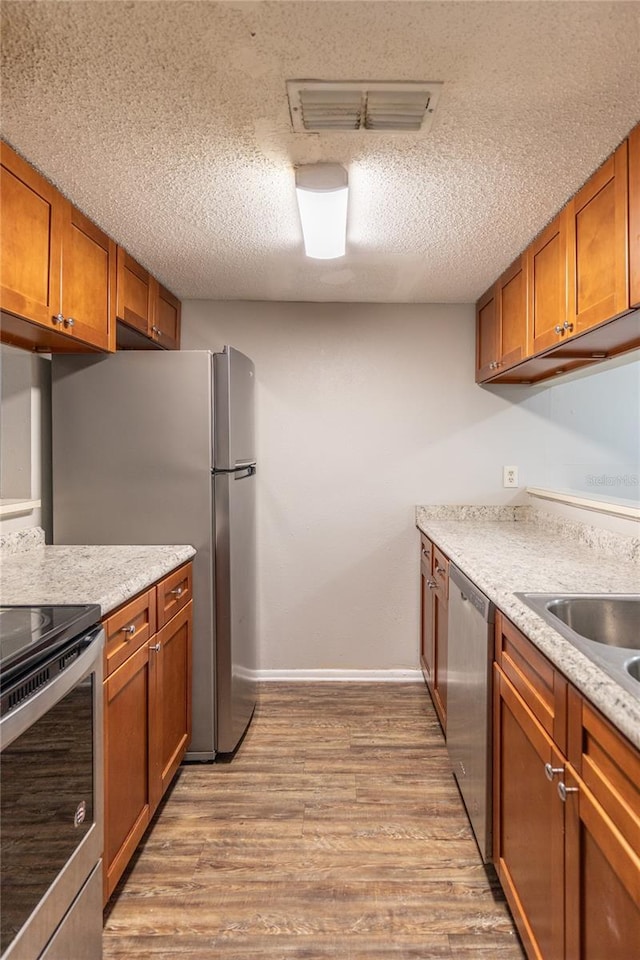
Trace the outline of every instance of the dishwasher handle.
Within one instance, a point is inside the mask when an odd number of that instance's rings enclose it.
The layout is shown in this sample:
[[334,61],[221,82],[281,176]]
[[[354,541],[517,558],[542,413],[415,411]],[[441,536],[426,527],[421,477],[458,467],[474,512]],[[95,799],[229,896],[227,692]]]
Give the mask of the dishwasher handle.
[[487,623],[493,623],[495,619],[495,608],[492,602],[452,563],[450,563],[449,570],[449,578],[459,589],[463,599],[470,602],[477,611]]

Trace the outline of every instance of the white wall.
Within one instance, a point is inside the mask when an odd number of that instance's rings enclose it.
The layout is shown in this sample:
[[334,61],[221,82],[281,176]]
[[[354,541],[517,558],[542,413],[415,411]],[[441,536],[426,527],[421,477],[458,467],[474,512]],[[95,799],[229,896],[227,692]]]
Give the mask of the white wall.
[[418,620],[417,543],[413,509],[417,503],[521,503],[522,492],[502,489],[502,464],[518,464],[522,483],[540,471],[549,425],[549,391],[524,387],[480,388],[474,384],[474,309],[472,305],[329,304],[190,301],[183,306],[183,348],[220,348],[228,342],[251,356],[256,364],[258,387],[259,524],[258,541],[261,660],[262,669],[416,669]]

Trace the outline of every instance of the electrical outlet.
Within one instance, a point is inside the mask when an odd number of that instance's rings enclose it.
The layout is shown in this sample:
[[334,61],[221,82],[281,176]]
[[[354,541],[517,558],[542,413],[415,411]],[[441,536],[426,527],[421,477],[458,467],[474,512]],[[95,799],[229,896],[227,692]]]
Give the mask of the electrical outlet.
[[508,488],[513,488],[518,486],[518,466],[503,466],[503,487]]

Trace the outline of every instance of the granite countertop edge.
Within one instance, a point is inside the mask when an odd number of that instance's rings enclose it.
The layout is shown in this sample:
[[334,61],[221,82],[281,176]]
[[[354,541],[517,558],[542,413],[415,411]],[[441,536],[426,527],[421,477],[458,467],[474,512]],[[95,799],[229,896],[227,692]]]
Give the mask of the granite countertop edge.
[[[522,582],[514,584],[523,573],[529,560],[533,565],[539,558],[535,554],[529,559],[526,549],[516,541],[525,533],[536,537],[540,546],[548,536],[549,547],[561,551],[563,546],[551,529],[539,528],[530,515],[522,516],[524,523],[520,522],[517,511],[463,512],[435,512],[435,516],[426,508],[417,507],[416,512],[416,525],[531,641],[603,715],[636,746],[640,749],[640,699],[633,696],[515,595],[519,592],[595,592],[596,588],[590,585],[569,586],[565,576],[560,576],[556,587],[540,587],[532,574],[533,587]],[[520,561],[517,571],[510,578],[510,571],[500,570],[500,560],[496,560],[495,574],[486,567],[492,564],[492,548],[509,544]],[[621,588],[610,592],[637,592],[640,581],[640,572],[634,558],[622,563]],[[584,567],[593,574],[594,566],[603,563],[614,569],[615,561],[611,558],[603,560],[595,547],[581,544]],[[460,541],[464,538],[468,542],[473,533],[487,556],[487,566],[483,566],[475,551],[469,551]],[[575,572],[576,583],[580,580],[580,571]]]
[[192,559],[196,552],[191,545],[39,545],[17,552],[0,553],[2,565],[2,581],[0,601],[4,605],[87,604],[98,604],[102,618],[134,597],[178,567]]

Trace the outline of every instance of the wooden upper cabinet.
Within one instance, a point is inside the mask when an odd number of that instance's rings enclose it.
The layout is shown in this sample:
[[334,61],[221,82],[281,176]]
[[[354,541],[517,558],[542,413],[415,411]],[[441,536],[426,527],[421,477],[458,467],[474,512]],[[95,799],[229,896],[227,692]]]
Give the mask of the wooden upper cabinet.
[[2,171],[2,287],[0,308],[21,321],[8,324],[8,341],[19,345],[52,350],[115,349],[115,243],[10,148],[1,143]]
[[628,146],[625,140],[568,204],[569,273],[570,279],[567,316],[570,333],[575,334],[615,317],[629,309],[628,238]]
[[478,299],[476,307],[476,383],[492,378],[499,355],[499,323],[496,294],[496,283]]
[[566,336],[568,328],[564,326],[567,315],[567,209],[565,208],[542,232],[533,242],[526,251],[529,286],[528,290],[530,334],[530,353],[534,354],[549,348]]
[[62,311],[64,327],[76,337],[102,350],[115,350],[116,244],[109,237],[70,203],[65,202],[66,209],[65,213],[62,252]]
[[166,349],[180,349],[181,303],[171,292],[154,280],[153,284],[155,288],[155,310],[152,328],[153,340]]
[[628,145],[629,210],[629,256],[630,278],[630,307],[640,307],[640,124],[629,134]]
[[506,270],[500,278],[479,300],[477,306],[477,355],[476,382],[487,381],[526,358],[528,354],[528,316],[526,260],[523,254]]
[[524,359],[528,352],[528,316],[526,260],[522,254],[505,272],[497,282],[497,310],[499,322],[500,344],[499,369],[508,368]]
[[1,171],[0,190],[2,199],[1,238],[1,309],[44,326],[55,327],[60,309],[60,281],[62,234],[62,198],[57,190],[5,144],[0,143]]
[[117,318],[147,336],[152,336],[153,310],[153,302],[152,279],[148,271],[134,260],[123,247],[117,246],[117,295],[116,312]]

